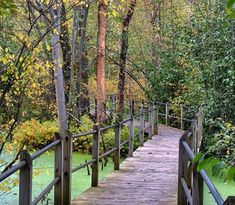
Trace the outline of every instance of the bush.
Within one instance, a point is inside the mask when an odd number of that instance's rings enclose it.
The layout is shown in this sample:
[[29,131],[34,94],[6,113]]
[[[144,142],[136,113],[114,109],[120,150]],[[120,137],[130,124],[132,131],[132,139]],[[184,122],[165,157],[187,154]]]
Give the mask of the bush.
[[56,121],[46,121],[42,123],[39,121],[35,119],[31,119],[31,120],[21,123],[15,130],[13,134],[13,144],[18,146],[21,147],[23,146],[28,149],[36,149],[44,147],[47,144],[53,141],[55,132],[58,132],[58,129]]
[[205,139],[205,148],[207,153],[211,156],[213,156],[222,160],[229,164],[234,166],[235,164],[235,126],[231,123],[227,123],[225,122],[221,119],[217,119],[215,120],[210,120],[207,122],[208,126],[208,134]]
[[[88,136],[78,138],[73,140],[73,151],[87,152],[91,153],[92,149],[92,135],[88,135]],[[70,126],[70,132],[73,134],[82,133],[90,131],[93,129],[93,121],[88,117],[90,116],[85,115],[83,117],[82,115],[81,122],[82,122],[80,126],[79,126],[75,123],[71,123]]]

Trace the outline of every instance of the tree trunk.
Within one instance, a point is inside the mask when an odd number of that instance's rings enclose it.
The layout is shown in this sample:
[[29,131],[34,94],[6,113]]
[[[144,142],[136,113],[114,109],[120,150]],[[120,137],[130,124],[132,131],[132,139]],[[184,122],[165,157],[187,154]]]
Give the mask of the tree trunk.
[[[68,27],[66,19],[66,10],[63,1],[61,1],[61,21],[62,19],[61,28],[60,41],[62,50],[63,58],[63,68],[65,87],[66,93],[69,93],[70,74],[71,56],[71,48],[69,42],[70,42],[69,35]],[[69,98],[68,94],[66,97],[66,101],[68,102]]]
[[151,17],[151,21],[150,21],[152,28],[151,42],[151,46],[152,62],[154,66],[159,67],[160,65],[160,60],[159,51],[161,48],[161,42],[160,29],[159,29],[161,25],[160,26],[161,20],[161,2],[155,2],[154,0],[153,5],[153,11]]
[[86,45],[86,33],[87,21],[89,9],[89,3],[88,6],[80,6],[79,9],[79,25],[80,29],[79,34],[80,38],[78,52],[79,55],[78,60],[79,67],[78,74],[78,85],[79,91],[78,96],[79,94],[78,103],[78,107],[80,111],[80,115],[82,115],[89,111],[89,108],[88,110],[84,109],[88,107],[90,103],[88,95],[89,95],[88,88],[88,82],[89,78],[88,73],[88,61]]
[[73,113],[74,115],[75,113],[74,105],[75,87],[75,66],[76,58],[77,48],[78,32],[79,28],[78,19],[78,10],[77,5],[74,9],[73,26],[72,38],[71,45],[71,52],[70,71],[70,83],[69,100],[69,106]]
[[118,85],[118,106],[117,110],[119,119],[120,121],[123,119],[124,105],[124,100],[125,82],[125,77],[126,63],[128,47],[128,33],[129,25],[133,15],[136,4],[136,0],[132,0],[126,16],[125,16],[123,20],[122,31],[121,43],[120,62],[119,80]]
[[105,0],[99,0],[98,11],[98,48],[96,68],[97,68],[97,122],[102,124],[105,120],[105,114],[104,109],[105,111],[105,104],[104,106],[106,96],[105,87],[105,59],[106,39],[106,35],[107,15],[107,1]]
[[[50,9],[52,18],[55,23],[55,30],[52,34],[52,50],[54,61],[54,74],[55,82],[56,94],[57,108],[59,123],[59,127],[60,133],[62,137],[65,137],[66,133],[68,129],[68,124],[66,110],[65,94],[64,89],[64,85],[63,70],[62,65],[63,67],[63,62],[62,51],[60,42],[61,26],[60,27],[61,21],[60,22],[61,13],[61,9],[59,5],[55,10],[52,8]],[[62,2],[57,1],[60,3]]]

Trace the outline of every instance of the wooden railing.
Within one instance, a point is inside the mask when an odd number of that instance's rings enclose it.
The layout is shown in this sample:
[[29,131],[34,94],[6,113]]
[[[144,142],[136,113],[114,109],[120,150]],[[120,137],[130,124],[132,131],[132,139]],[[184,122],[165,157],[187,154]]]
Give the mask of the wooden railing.
[[[202,120],[188,119],[184,113],[185,106],[181,105],[177,106],[179,115],[172,114],[171,109],[176,106],[168,103],[156,103],[140,101],[130,101],[126,108],[129,111],[126,114],[126,119],[121,122],[115,122],[114,124],[104,127],[98,125],[94,125],[93,130],[83,133],[73,134],[67,133],[67,137],[62,139],[57,133],[53,142],[31,156],[27,151],[22,151],[20,155],[20,162],[16,164],[0,175],[0,183],[18,171],[20,172],[19,181],[19,205],[37,205],[54,187],[54,205],[67,205],[71,204],[71,179],[72,173],[76,172],[85,167],[91,165],[92,169],[91,180],[91,186],[96,187],[99,183],[99,163],[100,159],[107,157],[113,154],[114,160],[114,170],[118,170],[120,167],[120,152],[123,147],[128,144],[128,156],[132,158],[134,149],[134,140],[137,136],[142,147],[145,140],[145,133],[149,134],[147,139],[152,139],[152,136],[158,134],[158,125],[161,118],[165,119],[165,125],[171,125],[171,119],[175,120],[174,125],[179,124],[179,126],[182,130],[186,127],[186,123],[194,123],[194,139],[195,145],[194,149],[195,153],[199,149],[201,141],[199,134],[201,137],[202,129]],[[40,194],[36,198],[32,199],[32,181],[33,161],[47,151],[53,149],[55,153],[54,164],[54,178]],[[92,159],[76,167],[72,168],[72,155],[73,139],[81,138],[86,136],[88,137],[92,136]],[[103,154],[100,151],[100,135],[111,129],[115,130],[115,146]],[[180,170],[185,170],[178,173],[180,177],[178,181],[182,181],[184,185],[186,174],[185,155],[186,151],[183,150],[185,137],[181,139],[180,146]],[[129,125],[129,138],[125,141],[121,141],[121,132],[124,125]],[[184,201],[183,192],[179,192],[179,205],[184,205]],[[115,109],[116,102],[112,102],[110,114],[115,115]],[[135,134],[134,130],[136,122],[138,122],[139,131]],[[182,191],[181,186],[180,184],[178,188]]]
[[[129,144],[128,156],[132,158],[134,149],[134,138],[141,134],[140,140],[142,146],[144,142],[144,133],[146,129],[149,129],[149,139],[151,139],[157,129],[157,118],[156,109],[155,111],[151,105],[146,109],[142,108],[139,114],[134,115],[132,111],[133,111],[134,106],[132,102],[129,103],[129,118],[106,127],[101,127],[97,125],[94,125],[93,130],[85,133],[73,134],[68,133],[66,138],[62,139],[57,133],[55,136],[55,140],[45,147],[32,155],[31,155],[25,150],[21,151],[20,156],[20,161],[9,169],[0,175],[0,182],[2,182],[9,177],[18,171],[19,171],[19,205],[37,205],[54,187],[54,205],[67,205],[71,204],[71,174],[89,165],[92,167],[91,186],[95,187],[98,186],[99,172],[99,160],[112,154],[114,155],[114,170],[118,170],[120,166],[120,150],[127,144]],[[36,198],[32,199],[32,187],[33,161],[50,149],[54,149],[55,154],[54,163],[54,178],[40,194]],[[72,168],[72,140],[80,137],[93,136],[92,145],[92,159],[83,164]],[[100,154],[100,142],[101,134],[111,129],[115,129],[115,146],[110,150],[104,153]],[[121,142],[121,131],[124,125],[129,124],[129,139],[125,141]],[[140,130],[135,137],[134,133],[134,122],[136,117],[140,117],[141,125]],[[148,126],[145,126],[144,115],[149,115]]]
[[190,131],[186,131],[180,140],[179,145],[179,156],[178,179],[178,205],[203,205],[203,189],[204,183],[208,188],[217,205],[235,205],[235,197],[228,197],[226,201],[224,200],[219,192],[209,177],[204,169],[197,171],[197,164],[194,160],[195,156],[200,150],[202,140],[203,136],[203,113],[200,107],[196,117],[192,122],[192,125]]

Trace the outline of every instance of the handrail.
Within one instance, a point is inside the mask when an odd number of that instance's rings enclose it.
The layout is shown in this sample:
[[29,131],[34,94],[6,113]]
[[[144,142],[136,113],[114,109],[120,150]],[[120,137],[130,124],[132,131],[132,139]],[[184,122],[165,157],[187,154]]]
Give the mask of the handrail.
[[[54,141],[30,156],[27,152],[23,153],[19,163],[13,166],[8,170],[0,175],[0,182],[20,170],[20,197],[28,199],[23,202],[20,201],[20,205],[34,205],[40,202],[40,201],[54,186],[55,204],[59,204],[60,199],[64,200],[64,204],[70,204],[71,195],[70,191],[71,179],[71,174],[87,166],[92,165],[92,186],[98,186],[99,172],[99,159],[109,156],[113,154],[114,160],[114,169],[118,170],[120,166],[120,151],[124,146],[128,144],[128,156],[132,158],[134,147],[134,138],[138,136],[142,147],[145,140],[145,133],[148,133],[148,139],[152,139],[152,136],[158,134],[159,116],[163,116],[166,121],[166,125],[168,125],[168,119],[173,118],[180,122],[180,124],[182,131],[184,127],[184,123],[191,120],[186,118],[185,117],[183,111],[184,106],[180,105],[181,112],[180,117],[169,114],[169,107],[171,104],[167,103],[141,102],[141,106],[135,105],[133,103],[139,101],[133,101],[129,103],[129,118],[119,122],[116,119],[116,123],[104,127],[100,127],[96,124],[91,131],[71,135],[68,132],[68,136],[63,139],[57,135]],[[44,153],[54,147],[55,155],[55,177],[45,189],[32,201],[32,162]],[[89,161],[72,168],[71,161],[72,140],[77,138],[89,136],[90,134],[92,137],[92,159]],[[104,153],[100,154],[99,144],[102,133],[113,128],[115,135],[115,146]],[[129,138],[121,143],[121,133],[123,126],[127,121],[129,128]],[[140,123],[139,126],[140,130],[136,133],[134,133],[134,123],[138,122],[137,117]],[[165,106],[165,113],[159,113],[159,106],[163,105]],[[28,183],[25,187],[23,183]],[[149,123],[146,127],[146,121]],[[135,110],[134,108],[141,108]],[[203,177],[203,170],[201,174]],[[115,103],[111,104],[115,106]],[[191,121],[195,121],[193,118]]]
[[[15,165],[14,165],[9,169],[1,174],[0,177],[0,182],[1,182],[9,177],[15,173],[15,172],[20,171],[20,199],[19,203],[23,205],[34,205],[38,204],[49,191],[61,180],[60,177],[55,177],[49,185],[38,195],[33,202],[31,201],[32,197],[32,168],[33,170],[32,162],[44,153],[49,150],[57,146],[61,143],[60,139],[56,139],[51,143],[46,146],[35,153],[31,155],[26,151],[24,150],[20,153],[21,157],[20,162]],[[27,190],[21,190],[21,187],[27,187]],[[27,185],[23,185],[22,182],[27,182]]]
[[36,159],[37,158],[44,153],[49,150],[53,148],[59,144],[60,142],[60,140],[58,139],[54,141],[43,148],[37,152],[35,153],[31,156],[32,160]]
[[26,161],[22,161],[18,163],[19,164],[14,165],[9,169],[1,174],[0,177],[0,182],[1,182],[16,172],[24,167],[25,167],[26,163]]
[[74,139],[77,138],[83,137],[97,133],[97,130],[91,130],[91,131],[77,134],[73,134],[72,136]]
[[38,195],[32,203],[32,205],[35,205],[39,203],[43,198],[43,197],[51,191],[54,185],[58,183],[60,179],[61,178],[57,177],[55,178],[54,178],[44,190]]
[[[214,198],[218,205],[223,205],[224,203],[224,201],[222,197],[217,189],[209,177],[204,169],[200,170],[199,172],[201,175],[208,188],[210,191],[210,192]],[[193,152],[186,141],[182,141],[182,144],[191,162],[195,157],[195,156]]]

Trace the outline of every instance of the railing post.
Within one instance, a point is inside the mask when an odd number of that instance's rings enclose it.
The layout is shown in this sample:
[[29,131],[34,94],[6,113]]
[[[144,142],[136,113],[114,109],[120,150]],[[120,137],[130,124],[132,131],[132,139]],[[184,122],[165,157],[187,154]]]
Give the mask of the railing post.
[[180,118],[181,122],[181,130],[184,130],[184,120],[183,122],[184,115],[183,110],[183,106],[181,103],[180,107],[181,111],[181,117],[180,115],[181,120]]
[[200,175],[197,171],[197,167],[196,164],[193,164],[193,176],[192,183],[193,181],[192,190],[192,199],[193,205],[202,205],[203,200],[201,199],[203,199],[203,195],[201,195],[200,188]]
[[92,187],[96,187],[98,186],[99,174],[99,155],[100,139],[100,132],[99,127],[98,125],[94,125],[93,129],[98,131],[94,134],[93,134],[92,151],[92,159],[96,160],[96,161],[92,163],[92,176],[91,185]]
[[179,162],[178,171],[178,203],[176,204],[181,205],[187,205],[187,197],[185,196],[183,188],[181,182],[181,178],[184,178],[184,180],[186,175],[185,170],[186,172],[186,167],[185,167],[188,163],[186,158],[186,154],[184,150],[184,148],[182,142],[185,141],[187,134],[186,136],[186,132],[180,139],[179,144],[179,159],[178,164]]
[[72,162],[71,164],[72,158],[72,138],[71,134],[67,131],[67,133],[64,139],[63,140],[63,148],[64,152],[63,161],[63,170],[64,174],[63,183],[63,198],[64,204],[69,205],[71,204],[71,185],[72,167]]
[[114,170],[119,170],[120,166],[120,149],[121,133],[121,126],[122,126],[119,122],[116,128],[115,126],[115,146],[117,149],[114,153]]
[[148,116],[149,126],[148,130],[149,130],[148,134],[148,138],[151,139],[152,139],[152,108],[151,104],[149,104],[148,109]]
[[128,155],[129,157],[133,157],[134,143],[134,122],[133,107],[133,102],[131,99],[129,102],[129,107],[131,108],[129,108],[130,126],[129,124],[130,128],[129,144],[129,150]]
[[158,135],[158,118],[159,114],[157,113],[159,113],[158,106],[157,107],[154,103],[153,108],[153,117],[152,121],[153,119],[152,124],[152,131],[153,135]]
[[20,172],[19,191],[19,205],[31,205],[32,203],[32,160],[30,155],[27,151],[23,150],[20,154],[20,161],[26,161],[26,166],[21,169]]
[[59,177],[61,179],[55,184],[54,189],[54,204],[57,205],[63,205],[63,183],[64,179],[63,174],[63,144],[61,139],[58,133],[55,133],[55,139],[60,140],[60,144],[58,144],[55,148],[54,168],[54,175],[55,177]]
[[168,103],[166,103],[165,108],[165,123],[167,127],[168,125],[168,118],[169,110]]
[[140,146],[143,146],[144,144],[144,107],[143,102],[141,106],[140,117]]

